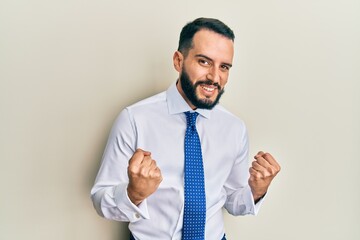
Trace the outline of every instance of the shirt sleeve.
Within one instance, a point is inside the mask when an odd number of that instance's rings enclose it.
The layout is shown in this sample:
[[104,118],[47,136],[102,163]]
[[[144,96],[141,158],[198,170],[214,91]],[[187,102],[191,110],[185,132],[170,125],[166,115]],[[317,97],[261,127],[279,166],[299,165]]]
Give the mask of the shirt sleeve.
[[149,219],[149,215],[147,207],[147,201],[145,200],[138,206],[134,205],[127,196],[128,177],[127,172],[128,162],[136,149],[136,133],[131,115],[128,109],[124,109],[117,118],[111,130],[109,137],[102,159],[101,165],[93,187],[91,190],[91,197],[94,206],[98,214],[108,219],[120,221],[134,222],[143,219]]
[[247,131],[244,125],[242,132],[243,133],[240,137],[237,144],[239,147],[234,165],[224,187],[227,193],[227,198],[224,208],[231,214],[236,216],[241,215],[257,215],[261,205],[262,205],[263,199],[260,200],[255,204],[251,190],[251,189],[248,183],[248,180],[250,176],[249,169],[249,147]]

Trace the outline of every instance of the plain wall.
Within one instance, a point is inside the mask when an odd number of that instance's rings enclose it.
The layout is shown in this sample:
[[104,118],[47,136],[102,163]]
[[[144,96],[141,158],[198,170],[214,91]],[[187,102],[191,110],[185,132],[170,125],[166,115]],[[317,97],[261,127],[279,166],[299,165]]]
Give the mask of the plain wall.
[[179,33],[184,24],[200,16],[220,18],[232,28],[236,35],[234,64],[222,103],[227,108],[246,121],[249,130],[252,156],[260,149],[274,154],[282,166],[282,171],[274,181],[258,216],[235,217],[225,214],[226,230],[229,239],[273,240],[337,239],[360,240],[360,150],[360,69],[360,2],[356,0],[333,0],[193,1],[95,1],[1,0],[0,8],[0,239],[54,240],[77,239],[127,240],[126,224],[113,222],[100,218],[93,208],[89,195],[112,123],[123,107],[165,89],[178,77],[172,65],[172,54],[176,50]]

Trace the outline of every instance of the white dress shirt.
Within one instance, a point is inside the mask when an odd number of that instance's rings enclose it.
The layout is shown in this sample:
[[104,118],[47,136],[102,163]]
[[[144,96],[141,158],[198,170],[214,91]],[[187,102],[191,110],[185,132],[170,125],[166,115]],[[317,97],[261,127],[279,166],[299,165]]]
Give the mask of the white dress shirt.
[[[173,83],[168,90],[146,99],[124,109],[117,118],[111,131],[95,183],[91,191],[91,195],[95,208],[100,215],[108,219],[129,222],[129,227],[135,238],[143,240],[162,240],[173,239],[180,240],[183,220],[184,198],[183,176],[184,172],[184,139],[186,127],[186,120],[184,112],[192,110],[177,90],[176,83]],[[220,240],[224,234],[224,228],[222,208],[224,207],[230,214],[235,215],[257,214],[262,201],[255,204],[248,182],[249,175],[248,148],[248,138],[244,123],[238,118],[217,104],[212,110],[198,109],[197,128],[201,142],[204,166],[206,201],[206,225],[205,230],[206,240]],[[129,199],[127,193],[128,178],[127,169],[129,160],[137,148],[152,152],[152,157],[161,171],[163,179],[158,189],[138,206],[134,205]]]

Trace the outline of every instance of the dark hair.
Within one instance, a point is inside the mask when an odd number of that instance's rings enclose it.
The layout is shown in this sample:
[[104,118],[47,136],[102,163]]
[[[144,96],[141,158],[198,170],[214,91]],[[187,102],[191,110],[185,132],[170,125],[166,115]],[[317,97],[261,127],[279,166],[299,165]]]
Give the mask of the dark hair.
[[234,41],[235,37],[235,36],[232,30],[225,24],[219,20],[218,19],[208,18],[198,18],[191,22],[190,22],[184,26],[180,34],[180,36],[178,50],[179,51],[186,56],[189,50],[192,46],[193,38],[196,32],[197,32],[203,29],[209,30],[217,33],[233,41]]

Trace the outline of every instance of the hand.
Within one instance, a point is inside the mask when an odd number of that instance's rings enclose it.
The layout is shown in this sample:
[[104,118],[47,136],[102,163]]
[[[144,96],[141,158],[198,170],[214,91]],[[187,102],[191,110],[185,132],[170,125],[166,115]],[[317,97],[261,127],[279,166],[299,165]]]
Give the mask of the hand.
[[280,166],[271,154],[260,151],[255,157],[255,161],[252,162],[252,165],[249,170],[250,174],[249,183],[255,202],[265,195],[272,180],[277,175],[281,168]]
[[128,171],[129,183],[127,190],[129,198],[135,205],[139,205],[143,200],[156,191],[158,187],[162,180],[161,170],[156,166],[156,161],[151,158],[151,153],[138,148],[129,161]]

